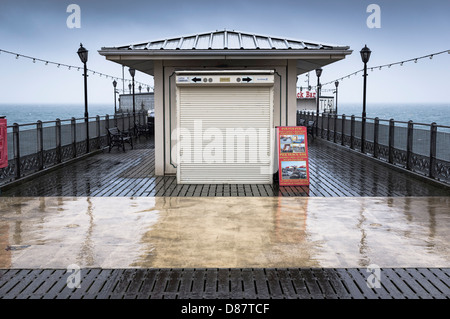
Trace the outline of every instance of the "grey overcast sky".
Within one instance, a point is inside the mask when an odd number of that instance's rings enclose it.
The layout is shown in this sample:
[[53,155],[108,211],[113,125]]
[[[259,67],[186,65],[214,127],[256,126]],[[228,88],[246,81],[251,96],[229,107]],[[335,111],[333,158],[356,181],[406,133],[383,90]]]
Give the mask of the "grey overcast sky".
[[[76,53],[81,41],[89,51],[88,69],[119,77],[123,76],[121,65],[107,61],[96,52],[102,47],[123,45],[224,29],[349,46],[354,52],[344,60],[325,67],[321,79],[324,83],[361,69],[362,65],[359,51],[366,44],[372,51],[369,67],[418,57],[450,49],[450,1],[435,0],[421,1],[364,0],[272,1],[237,0],[218,1],[214,0],[126,1],[45,0],[41,1],[0,0],[0,49],[71,65],[82,65]],[[82,72],[39,63],[2,53],[0,57],[0,103],[83,103],[83,91]],[[380,70],[369,71],[368,84],[368,103],[390,102],[401,103],[426,102],[450,104],[449,89],[450,54],[445,53],[433,58]],[[96,75],[89,75],[89,103],[113,103],[112,81]],[[359,102],[362,98],[362,81],[361,73],[342,82],[339,87],[339,98],[341,102]],[[381,6],[381,28],[369,28],[365,22],[371,13],[366,12],[367,6],[372,3]],[[66,21],[70,14],[66,10],[71,3],[81,6],[81,28],[68,29]],[[149,75],[138,73],[135,80],[153,85],[153,79]],[[297,86],[306,86],[306,75],[300,75]],[[311,72],[311,85],[316,84],[316,76]],[[125,76],[130,78],[126,69]]]

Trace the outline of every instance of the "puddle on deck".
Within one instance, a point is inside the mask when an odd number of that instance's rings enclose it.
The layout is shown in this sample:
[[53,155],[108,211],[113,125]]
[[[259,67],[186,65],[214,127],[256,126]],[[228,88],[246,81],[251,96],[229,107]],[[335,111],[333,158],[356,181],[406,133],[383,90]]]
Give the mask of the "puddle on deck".
[[169,268],[319,267],[365,267],[373,263],[383,267],[450,267],[450,197],[338,198],[274,197],[144,197],[50,197],[32,198],[6,197],[0,199],[0,268],[65,268],[73,263],[83,267],[122,268],[136,267]]

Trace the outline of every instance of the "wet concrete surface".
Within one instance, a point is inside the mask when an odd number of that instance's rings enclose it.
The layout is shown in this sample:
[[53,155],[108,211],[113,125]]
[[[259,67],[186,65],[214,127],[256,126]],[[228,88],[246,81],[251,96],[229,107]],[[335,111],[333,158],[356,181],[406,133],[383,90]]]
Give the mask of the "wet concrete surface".
[[373,264],[383,267],[450,267],[450,197],[411,197],[377,198],[365,197],[340,198],[260,197],[107,197],[7,197],[0,200],[0,268],[65,268],[72,263],[81,267],[114,268],[202,268],[301,267],[364,267]]

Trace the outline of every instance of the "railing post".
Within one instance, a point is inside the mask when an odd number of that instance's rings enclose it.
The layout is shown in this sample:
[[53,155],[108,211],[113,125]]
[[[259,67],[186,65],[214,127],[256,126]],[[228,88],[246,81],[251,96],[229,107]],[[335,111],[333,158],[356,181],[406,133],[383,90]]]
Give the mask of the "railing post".
[[378,154],[379,136],[379,119],[377,116],[374,120],[374,145],[373,156],[374,158],[378,158]]
[[354,149],[354,139],[355,123],[355,117],[353,114],[351,117],[351,125],[350,142],[350,148],[353,149]]
[[87,124],[86,133],[86,154],[90,152],[90,138],[89,134],[90,135],[89,125],[90,121],[89,123],[89,118],[87,118],[87,120],[85,122],[86,126]]
[[121,114],[122,120],[122,131],[125,131],[125,118],[124,113]]
[[344,113],[342,116],[341,122],[342,120],[341,131],[341,145],[344,146],[345,146],[345,130],[346,116]]
[[434,121],[431,125],[430,132],[430,156],[429,177],[431,178],[435,178],[436,166],[436,154],[437,130],[437,126],[435,122]]
[[362,118],[361,125],[361,153],[365,154],[365,148],[366,150],[365,144],[365,140],[366,140],[365,136],[366,122],[365,112]]
[[327,139],[329,142],[330,138],[330,113],[327,113]]
[[316,128],[316,136],[319,136],[319,118],[320,112],[316,112],[315,116]]
[[132,115],[131,117],[130,113],[128,113],[128,133],[132,127]]
[[19,124],[15,123],[13,125],[13,131],[14,151],[14,156],[16,169],[15,170],[15,179],[19,179],[21,175],[21,170],[20,151],[20,142],[19,133],[20,131]]
[[411,159],[413,143],[413,138],[414,128],[413,121],[411,120],[409,121],[408,122],[407,138],[406,155],[406,169],[411,170]]
[[324,137],[325,133],[325,112],[322,112],[322,117],[320,121],[322,122],[320,129],[320,137],[322,138],[326,138]]
[[107,132],[110,127],[110,125],[109,120],[110,122],[109,116],[110,115],[106,114],[105,119],[105,132],[107,141],[107,145],[111,144],[110,143],[109,138],[109,134]]
[[73,154],[73,158],[76,158],[77,156],[77,143],[76,126],[76,120],[73,116],[71,120],[71,124],[72,142]]
[[38,120],[36,124],[37,132],[37,146],[38,166],[38,170],[43,170],[44,166],[44,158],[43,139],[43,130],[42,121]]
[[394,119],[390,119],[389,122],[389,145],[388,158],[388,162],[392,164],[394,163],[393,158],[394,142],[395,124]]
[[61,122],[59,118],[57,118],[56,121],[55,125],[56,147],[56,154],[57,162],[58,164],[62,162],[62,154],[61,143],[62,145],[61,138]]
[[96,115],[96,122],[97,138],[97,149],[98,149],[102,148],[100,146],[100,116],[98,115]]
[[333,138],[333,142],[336,143],[337,141],[337,121],[338,115],[336,114],[334,114],[334,128],[333,132],[334,130],[333,136],[334,134]]
[[106,134],[106,130],[110,128],[110,118],[108,114],[106,114],[105,117],[105,132]]

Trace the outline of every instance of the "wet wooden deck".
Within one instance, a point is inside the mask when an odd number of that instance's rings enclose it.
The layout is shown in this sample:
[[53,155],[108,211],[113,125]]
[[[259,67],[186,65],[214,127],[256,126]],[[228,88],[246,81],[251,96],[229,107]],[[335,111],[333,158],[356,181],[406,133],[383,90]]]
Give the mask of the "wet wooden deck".
[[[104,269],[81,269],[81,289],[70,289],[66,286],[69,273],[64,269],[0,269],[0,299],[7,299],[79,299],[83,298],[180,299],[332,299],[450,299],[450,268],[381,268],[381,288],[372,289],[367,286],[367,279],[370,274],[363,268],[344,268],[234,269]],[[154,149],[151,141],[143,141],[132,150],[104,152],[49,172],[32,180],[2,191],[2,196],[315,196],[326,197],[359,196],[450,196],[450,190],[387,167],[369,159],[320,141],[312,142],[309,148],[311,187],[278,187],[271,185],[177,185],[175,177],[154,177]]]
[[304,268],[274,269],[270,268],[260,269],[96,269],[80,269],[80,288],[67,288],[67,282],[71,273],[61,269],[22,269],[0,270],[0,299],[182,299],[450,299],[450,269],[430,268],[382,268],[380,274],[380,288],[368,288],[367,281],[370,273],[362,268]]
[[206,184],[188,185],[177,185],[175,176],[154,176],[154,150],[152,141],[141,140],[132,151],[129,147],[125,153],[116,149],[101,153],[63,167],[47,172],[42,176],[12,188],[2,190],[2,196],[177,196],[317,196],[322,197],[351,196],[388,197],[397,196],[450,196],[450,188],[428,183],[410,175],[388,167],[368,158],[350,152],[332,144],[318,140],[311,142],[309,149],[310,187],[278,187],[274,185],[210,185]]

